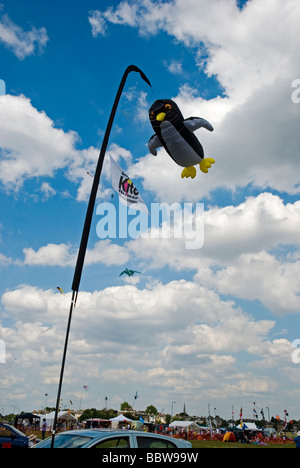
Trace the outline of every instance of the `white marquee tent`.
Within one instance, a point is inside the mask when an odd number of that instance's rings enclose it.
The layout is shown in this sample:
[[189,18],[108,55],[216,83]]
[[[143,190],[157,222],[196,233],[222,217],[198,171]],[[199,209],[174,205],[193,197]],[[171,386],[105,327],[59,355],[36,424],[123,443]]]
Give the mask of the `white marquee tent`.
[[[65,411],[63,411],[58,413],[58,421],[61,421],[69,423],[70,422],[76,422],[76,418],[71,414]],[[46,420],[47,425],[48,429],[51,425],[53,427],[55,415],[55,411],[52,412],[44,415],[40,415],[40,426],[42,427],[44,417]]]
[[254,424],[256,423],[247,422],[245,423],[241,423],[235,427],[237,428],[235,429],[245,430],[254,431],[261,430]]
[[174,428],[176,427],[181,429],[190,430],[188,429],[200,431],[202,429],[193,421],[174,421],[168,425],[170,426],[168,427]]
[[112,424],[112,428],[117,428],[120,422],[132,422],[134,421],[126,417],[122,414],[121,414],[114,418],[110,418],[110,420]]

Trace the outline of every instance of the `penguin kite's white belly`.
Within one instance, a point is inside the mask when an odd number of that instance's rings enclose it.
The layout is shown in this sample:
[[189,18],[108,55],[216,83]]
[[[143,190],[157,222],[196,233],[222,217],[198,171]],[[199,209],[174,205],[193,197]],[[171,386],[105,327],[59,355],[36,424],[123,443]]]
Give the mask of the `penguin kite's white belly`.
[[165,121],[160,124],[161,135],[166,145],[171,156],[177,164],[183,167],[193,166],[201,162],[201,158],[187,141],[186,141],[172,124],[170,121]]

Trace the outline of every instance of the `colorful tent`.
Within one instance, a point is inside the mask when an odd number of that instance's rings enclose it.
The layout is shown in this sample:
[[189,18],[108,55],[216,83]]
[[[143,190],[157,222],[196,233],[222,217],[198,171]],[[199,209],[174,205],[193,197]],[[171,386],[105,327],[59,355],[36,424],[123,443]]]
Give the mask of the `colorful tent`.
[[243,430],[255,431],[260,430],[255,424],[256,423],[246,422],[247,423],[242,422],[241,423],[234,428],[234,429]]
[[231,432],[226,432],[223,437],[223,442],[236,442],[236,439],[233,433]]

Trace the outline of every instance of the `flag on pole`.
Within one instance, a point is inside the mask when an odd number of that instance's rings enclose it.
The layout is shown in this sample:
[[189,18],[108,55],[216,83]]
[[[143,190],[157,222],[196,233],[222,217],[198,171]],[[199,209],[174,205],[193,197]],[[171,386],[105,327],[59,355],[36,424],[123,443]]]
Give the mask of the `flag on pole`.
[[285,424],[283,429],[285,430],[287,426],[287,418],[289,415],[286,409],[284,411],[284,420]]
[[111,169],[112,185],[115,191],[119,194],[119,198],[121,202],[127,206],[137,210],[149,213],[147,207],[134,184],[127,174],[122,169],[114,159],[110,156],[111,165]]

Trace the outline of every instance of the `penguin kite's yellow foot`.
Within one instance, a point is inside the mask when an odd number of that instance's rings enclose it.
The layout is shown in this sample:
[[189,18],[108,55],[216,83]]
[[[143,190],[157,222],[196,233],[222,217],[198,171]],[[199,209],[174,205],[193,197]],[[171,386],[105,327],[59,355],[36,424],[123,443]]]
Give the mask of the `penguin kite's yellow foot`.
[[211,165],[215,163],[215,160],[212,158],[205,158],[200,162],[199,166],[201,171],[205,173],[207,173],[209,168],[211,167]]
[[196,174],[196,170],[195,167],[191,166],[192,167],[185,167],[182,172],[181,174],[181,178],[187,177],[185,178],[191,177],[192,179],[195,178]]

